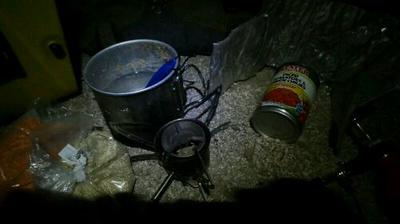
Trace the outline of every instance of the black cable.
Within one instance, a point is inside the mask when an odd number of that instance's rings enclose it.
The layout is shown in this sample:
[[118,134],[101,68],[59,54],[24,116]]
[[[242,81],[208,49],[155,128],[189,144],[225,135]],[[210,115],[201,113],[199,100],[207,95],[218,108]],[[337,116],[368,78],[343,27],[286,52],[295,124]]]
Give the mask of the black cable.
[[208,125],[214,115],[214,114],[211,113],[215,113],[216,108],[218,103],[219,94],[218,90],[213,97],[214,97],[211,101],[211,105],[207,107],[204,111],[199,114],[196,118],[197,119],[201,118],[201,117],[209,111],[212,111],[210,112],[211,114],[211,118],[209,115],[208,118],[206,120],[206,124]]
[[195,118],[196,119],[198,120],[199,119],[203,116],[205,115],[203,114],[206,114],[209,110],[210,112],[211,106],[208,107]]
[[205,91],[206,94],[208,91],[206,82],[203,75],[202,74],[202,73],[198,67],[196,65],[192,64],[189,64],[184,67],[184,69],[185,71],[190,68],[194,69],[201,82],[202,86]]
[[183,82],[190,83],[187,85],[191,85],[195,84],[195,81],[191,80],[183,80]]
[[197,101],[190,103],[185,107],[187,107],[185,111],[184,110],[184,115],[185,115],[190,111],[201,106],[202,105],[207,101],[214,97],[211,102],[210,111],[206,119],[205,124],[208,126],[215,114],[217,106],[218,106],[219,98],[221,91],[221,86],[220,86],[212,92],[201,99]]
[[190,58],[194,57],[192,56],[187,56],[184,60],[179,67],[180,68],[184,68],[184,67]]
[[[205,80],[205,79],[200,69],[196,65],[192,64],[186,64],[191,57],[189,56],[180,64],[178,74],[183,81],[189,84],[185,88],[185,93],[189,90],[193,90],[200,95],[201,99],[191,102],[185,105],[184,112],[185,117],[190,111],[199,107],[211,99],[211,105],[208,107],[197,116],[196,119],[200,119],[202,117],[208,112],[208,114],[205,120],[205,124],[208,125],[211,121],[215,115],[221,93],[221,86],[217,87],[212,93],[209,93],[210,79]],[[197,87],[193,86],[195,83],[195,81],[183,79],[183,73],[189,69],[193,69],[200,80],[202,87],[204,91],[202,91]]]
[[211,135],[212,137],[221,131],[226,130],[229,126],[231,122],[229,121],[227,122],[226,122],[220,125],[212,130],[211,131]]
[[159,160],[160,156],[160,154],[158,153],[154,153],[152,154],[144,154],[132,156],[131,155],[130,160],[133,164],[133,162],[145,161],[152,160]]
[[206,123],[207,127],[215,115],[216,111],[219,101],[219,99],[221,92],[222,87],[220,86],[214,91],[215,95],[212,101],[211,105],[211,109],[205,121],[205,125]]
[[202,98],[202,99],[192,102],[185,106],[186,108],[186,110],[184,112],[185,115],[190,111],[193,109],[200,107],[204,103],[210,99],[214,94],[214,92],[212,93],[207,95]]
[[201,97],[204,97],[204,93],[199,89],[197,87],[191,86],[189,86],[185,88],[185,91],[192,89],[196,91]]

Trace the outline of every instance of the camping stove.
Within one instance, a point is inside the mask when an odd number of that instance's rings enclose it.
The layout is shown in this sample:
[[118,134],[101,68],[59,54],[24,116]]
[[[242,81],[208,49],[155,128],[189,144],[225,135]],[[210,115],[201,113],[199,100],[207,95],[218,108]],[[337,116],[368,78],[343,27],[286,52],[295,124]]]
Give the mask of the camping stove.
[[163,126],[156,135],[156,147],[159,151],[161,164],[168,174],[159,188],[152,198],[153,201],[159,201],[174,180],[176,180],[188,185],[198,188],[204,200],[206,196],[214,186],[207,171],[210,158],[209,150],[210,136],[210,132],[207,126],[199,120],[191,119],[178,119],[170,122]]

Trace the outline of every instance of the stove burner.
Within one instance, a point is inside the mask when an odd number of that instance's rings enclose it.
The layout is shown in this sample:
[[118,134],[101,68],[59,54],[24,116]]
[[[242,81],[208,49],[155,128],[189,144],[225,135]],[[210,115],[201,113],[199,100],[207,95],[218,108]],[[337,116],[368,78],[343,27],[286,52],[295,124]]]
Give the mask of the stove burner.
[[185,184],[191,185],[190,182],[196,182],[202,196],[204,200],[210,189],[214,187],[207,171],[209,165],[210,153],[209,155],[210,132],[207,126],[200,121],[192,119],[178,119],[170,122],[163,126],[156,135],[156,147],[160,154],[160,158],[161,164],[168,173],[168,175],[152,198],[155,201],[159,201],[170,185],[175,179]]

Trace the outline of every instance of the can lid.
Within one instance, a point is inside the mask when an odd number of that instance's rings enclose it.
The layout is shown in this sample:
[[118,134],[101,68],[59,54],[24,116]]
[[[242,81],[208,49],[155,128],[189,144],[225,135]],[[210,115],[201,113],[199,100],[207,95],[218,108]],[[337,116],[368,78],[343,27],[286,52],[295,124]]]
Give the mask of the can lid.
[[294,117],[294,116],[282,108],[273,106],[269,106],[267,107],[261,107],[255,111],[251,119],[251,124],[255,131],[261,134],[261,135],[279,139],[290,143],[295,142],[300,135],[301,131],[301,128],[298,122]]

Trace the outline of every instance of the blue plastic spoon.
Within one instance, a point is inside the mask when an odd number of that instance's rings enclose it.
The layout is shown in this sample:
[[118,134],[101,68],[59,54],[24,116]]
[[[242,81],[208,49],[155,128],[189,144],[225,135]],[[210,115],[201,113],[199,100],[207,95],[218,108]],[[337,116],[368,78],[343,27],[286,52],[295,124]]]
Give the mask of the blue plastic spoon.
[[145,87],[146,88],[152,86],[156,84],[162,80],[166,77],[167,77],[169,73],[173,70],[176,63],[177,58],[172,58],[163,65],[154,73],[149,81]]

